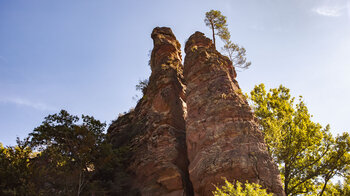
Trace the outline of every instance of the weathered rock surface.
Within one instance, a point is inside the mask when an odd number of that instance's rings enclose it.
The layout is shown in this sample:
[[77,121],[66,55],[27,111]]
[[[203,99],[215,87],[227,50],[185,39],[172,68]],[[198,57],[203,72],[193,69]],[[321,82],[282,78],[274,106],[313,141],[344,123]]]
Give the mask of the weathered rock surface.
[[184,87],[183,82],[180,44],[176,39],[170,28],[160,28],[156,27],[151,34],[154,44],[150,64],[152,71],[149,81],[148,87],[144,90],[144,95],[137,105],[135,110],[117,119],[108,129],[108,133],[112,143],[116,148],[126,144],[130,146],[130,157],[128,161],[130,165],[126,169],[129,174],[133,176],[131,180],[131,189],[137,194],[153,196],[162,195],[174,196],[193,195],[191,182],[189,181],[188,170],[188,164],[185,134],[185,118]]
[[118,195],[135,195],[156,196],[160,195],[173,196],[191,195],[206,196],[211,195],[215,185],[222,185],[224,176],[230,181],[238,180],[243,182],[248,181],[258,183],[277,195],[284,195],[278,170],[267,151],[263,136],[258,127],[257,122],[235,79],[236,73],[230,60],[215,50],[212,41],[199,32],[192,35],[187,42],[185,49],[186,55],[184,68],[180,61],[182,60],[180,46],[170,28],[162,27],[153,29],[152,36],[154,47],[151,57],[150,64],[152,71],[147,88],[144,89],[144,96],[138,103],[134,110],[118,118],[108,129],[108,135],[111,142],[116,148],[128,146],[130,150],[125,156],[127,165],[120,169],[115,181],[117,189],[121,189]]
[[268,153],[262,133],[258,129],[257,122],[254,117],[247,102],[243,96],[236,80],[235,81],[236,74],[231,62],[227,57],[223,56],[215,50],[211,40],[207,38],[200,32],[196,32],[189,39],[186,44],[185,49],[186,54],[184,66],[184,75],[186,82],[186,101],[187,105],[186,136],[188,152],[188,157],[190,162],[189,169],[190,178],[192,182],[194,190],[194,194],[202,196],[212,195],[214,188],[213,184],[218,185],[223,183],[222,177],[226,177],[229,181],[238,180],[242,182],[248,181],[260,184],[271,192],[277,195],[283,195],[283,190],[278,170]]

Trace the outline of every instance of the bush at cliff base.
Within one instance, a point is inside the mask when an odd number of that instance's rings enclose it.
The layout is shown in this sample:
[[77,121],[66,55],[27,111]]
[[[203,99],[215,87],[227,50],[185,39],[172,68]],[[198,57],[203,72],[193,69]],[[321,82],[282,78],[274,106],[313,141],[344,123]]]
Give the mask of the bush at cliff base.
[[225,185],[220,188],[218,187],[216,187],[216,189],[213,193],[214,196],[273,196],[273,194],[272,193],[268,194],[265,189],[262,189],[260,184],[250,183],[246,182],[243,186],[240,182],[237,181],[237,182],[233,184],[229,182],[225,179]]

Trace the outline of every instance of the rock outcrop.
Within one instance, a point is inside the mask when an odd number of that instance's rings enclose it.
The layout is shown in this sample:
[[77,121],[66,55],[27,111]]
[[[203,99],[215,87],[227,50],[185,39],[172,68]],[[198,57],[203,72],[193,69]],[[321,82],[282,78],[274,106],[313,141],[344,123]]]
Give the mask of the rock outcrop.
[[[143,90],[145,94],[133,111],[119,118],[112,124],[108,130],[109,136],[114,147],[119,147],[126,144],[130,147],[130,152],[129,165],[126,169],[129,174],[132,175],[130,189],[136,194],[151,196],[164,195],[174,196],[193,195],[191,182],[189,181],[188,170],[188,164],[185,135],[185,117],[184,89],[182,72],[183,68],[180,46],[170,28],[155,28],[152,33],[152,37],[154,44],[150,64],[152,71],[147,88]],[[131,190],[127,194],[131,194]]]
[[108,135],[112,144],[116,148],[127,146],[129,151],[125,157],[127,163],[122,170],[130,177],[124,181],[117,177],[116,184],[121,191],[119,195],[135,195],[156,196],[160,195],[173,196],[192,195],[205,196],[211,195],[215,185],[222,185],[224,176],[231,181],[238,180],[259,183],[269,191],[279,196],[284,194],[278,170],[267,151],[263,136],[259,130],[257,122],[235,79],[236,73],[230,60],[215,50],[212,41],[199,32],[192,35],[187,42],[185,49],[186,55],[184,67],[181,62],[182,60],[180,46],[170,28],[158,27],[152,31],[152,37],[154,44],[150,62],[152,73],[147,87],[143,90],[144,94],[134,110],[118,118],[108,129]]
[[245,98],[242,94],[237,82],[235,79],[236,75],[234,68],[230,60],[215,50],[211,40],[205,37],[203,33],[196,32],[189,39],[186,44],[185,49],[186,54],[184,66],[184,75],[186,82],[186,98],[187,108],[186,133],[188,153],[188,157],[190,162],[189,169],[190,178],[194,188],[195,195],[207,196],[211,195],[215,187],[212,185],[218,185],[223,183],[223,177],[227,178],[229,181],[238,180],[242,182],[248,181],[260,184],[271,192],[277,195],[283,195],[283,190],[277,166],[274,163],[268,153],[262,133],[258,129],[258,125]]

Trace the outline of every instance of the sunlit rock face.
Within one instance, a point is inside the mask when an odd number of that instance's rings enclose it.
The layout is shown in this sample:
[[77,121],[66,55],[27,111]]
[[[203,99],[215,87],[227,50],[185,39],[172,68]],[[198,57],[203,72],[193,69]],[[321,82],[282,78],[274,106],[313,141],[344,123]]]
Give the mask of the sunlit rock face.
[[115,148],[128,147],[128,152],[121,157],[126,160],[126,164],[120,167],[114,181],[117,195],[172,196],[206,196],[211,195],[215,185],[222,185],[224,176],[230,181],[237,180],[259,183],[270,192],[283,196],[282,186],[277,168],[267,152],[262,133],[258,129],[257,122],[235,79],[236,73],[230,60],[215,50],[212,41],[199,32],[192,35],[187,42],[185,49],[186,55],[184,67],[182,61],[180,45],[170,28],[162,27],[157,27],[153,31],[151,36],[154,44],[150,61],[151,73],[148,86],[143,90],[144,94],[138,103],[134,110],[121,116],[111,124],[108,130],[108,136],[109,140]]
[[185,109],[184,94],[185,88],[183,81],[182,71],[183,69],[180,45],[170,28],[164,27],[160,28],[156,27],[153,31],[151,36],[154,42],[154,46],[151,57],[150,64],[152,71],[147,88],[144,91],[144,95],[137,105],[135,110],[121,117],[109,127],[108,133],[112,143],[116,148],[126,144],[131,146],[130,151],[129,165],[125,168],[132,177],[128,183],[131,183],[128,194],[156,196],[159,195],[180,196],[185,195],[193,195],[192,190],[192,186],[189,180],[188,171],[188,164],[185,134]]
[[238,180],[242,182],[248,181],[260,184],[271,192],[277,195],[283,195],[283,191],[278,169],[270,157],[265,145],[262,133],[259,131],[257,122],[254,118],[253,114],[235,79],[236,73],[230,60],[226,57],[220,54],[214,47],[211,40],[205,37],[203,33],[195,32],[186,43],[185,50],[186,54],[184,66],[184,76],[186,83],[186,99],[187,107],[186,130],[186,138],[188,154],[188,158],[190,162],[189,169],[190,180],[192,181],[195,195],[199,195],[210,196],[215,188],[213,185],[220,185],[224,183],[222,177],[226,178],[230,181]]

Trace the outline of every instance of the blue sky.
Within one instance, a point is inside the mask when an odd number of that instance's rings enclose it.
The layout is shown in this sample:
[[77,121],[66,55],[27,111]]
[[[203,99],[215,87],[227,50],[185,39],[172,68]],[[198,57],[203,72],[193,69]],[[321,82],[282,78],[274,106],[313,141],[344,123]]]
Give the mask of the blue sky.
[[23,138],[43,121],[44,117],[63,109],[73,114],[88,114],[108,123],[121,113],[135,106],[136,101],[131,98],[138,93],[134,88],[139,80],[149,77],[148,54],[152,48],[151,31],[155,26],[167,26],[172,28],[182,46],[188,37],[196,31],[201,31],[210,36],[210,31],[203,22],[205,13],[211,9],[219,9],[226,17],[233,40],[246,48],[248,58],[253,63],[249,70],[238,73],[238,80],[243,92],[249,92],[256,84],[264,83],[269,87],[276,87],[282,84],[291,89],[294,96],[302,95],[315,121],[325,125],[329,123],[334,134],[349,131],[350,103],[350,0],[292,0],[288,1],[274,0],[251,0],[247,1],[223,0],[181,0],[177,1],[155,0],[145,1],[127,0],[123,1],[111,0],[61,0],[57,1],[39,0],[0,0],[0,141],[5,145],[13,145],[17,136]]

